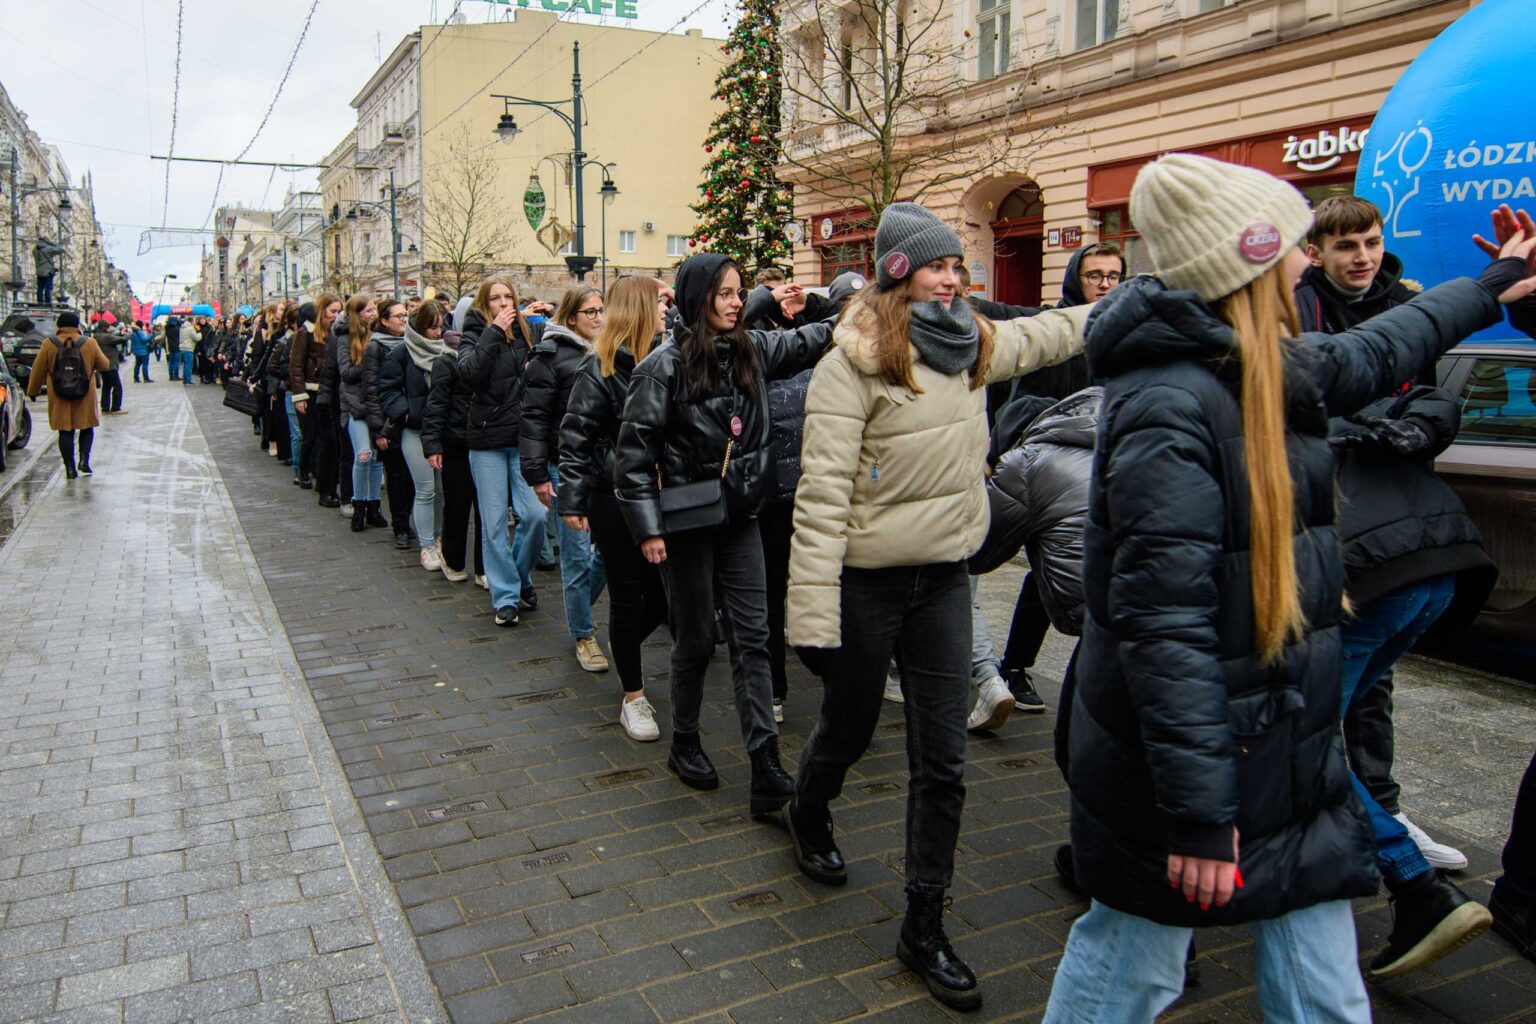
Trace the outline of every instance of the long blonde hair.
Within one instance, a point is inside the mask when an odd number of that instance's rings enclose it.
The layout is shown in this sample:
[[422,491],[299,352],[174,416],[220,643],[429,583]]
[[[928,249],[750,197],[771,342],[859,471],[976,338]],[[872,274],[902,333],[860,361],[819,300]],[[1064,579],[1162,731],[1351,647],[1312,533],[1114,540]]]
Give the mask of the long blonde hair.
[[593,344],[599,363],[600,375],[605,378],[614,375],[617,352],[621,347],[627,348],[638,363],[649,354],[656,332],[657,308],[660,296],[659,281],[650,277],[623,277],[612,286],[606,299],[606,314],[604,324]]
[[480,284],[471,308],[480,313],[489,324],[493,319],[488,307],[492,288],[499,283],[508,289],[511,303],[516,311],[515,321],[525,343],[532,345],[533,339],[530,325],[522,313],[519,305],[516,288],[510,278],[502,275],[496,275],[488,278]]
[[[923,394],[913,375],[913,348],[910,338],[911,316],[911,279],[907,278],[889,290],[866,288],[857,293],[845,309],[840,320],[874,336],[874,351],[882,378],[889,384],[905,386],[917,394]],[[977,358],[970,371],[969,389],[975,390],[985,386],[992,355],[994,330],[991,321],[975,312],[979,335]]]
[[1286,450],[1285,381],[1282,328],[1293,338],[1300,333],[1299,319],[1283,265],[1277,265],[1257,279],[1219,302],[1219,316],[1234,329],[1241,368],[1241,410],[1250,497],[1250,571],[1256,645],[1264,663],[1274,663],[1287,643],[1300,637],[1305,627],[1294,555],[1295,510],[1294,487]]

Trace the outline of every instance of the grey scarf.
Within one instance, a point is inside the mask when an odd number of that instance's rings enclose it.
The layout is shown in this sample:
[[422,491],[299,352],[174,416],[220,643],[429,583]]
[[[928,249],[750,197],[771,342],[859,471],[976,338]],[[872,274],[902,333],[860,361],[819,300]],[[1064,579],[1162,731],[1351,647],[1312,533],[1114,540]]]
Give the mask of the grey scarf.
[[446,350],[446,346],[441,339],[434,340],[426,338],[407,325],[404,338],[410,358],[425,375],[430,383],[432,361]]
[[979,344],[979,330],[968,301],[957,294],[947,308],[937,300],[912,303],[910,334],[912,342],[924,362],[938,372],[951,376],[970,369],[976,361]]

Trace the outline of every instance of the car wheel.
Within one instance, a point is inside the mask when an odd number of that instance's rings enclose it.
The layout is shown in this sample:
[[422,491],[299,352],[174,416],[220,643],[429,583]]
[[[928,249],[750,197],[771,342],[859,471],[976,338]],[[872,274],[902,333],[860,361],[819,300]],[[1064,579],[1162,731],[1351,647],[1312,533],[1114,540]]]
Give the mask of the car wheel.
[[7,447],[12,450],[20,450],[25,448],[29,442],[32,430],[32,420],[29,408],[21,407],[21,419],[16,435]]

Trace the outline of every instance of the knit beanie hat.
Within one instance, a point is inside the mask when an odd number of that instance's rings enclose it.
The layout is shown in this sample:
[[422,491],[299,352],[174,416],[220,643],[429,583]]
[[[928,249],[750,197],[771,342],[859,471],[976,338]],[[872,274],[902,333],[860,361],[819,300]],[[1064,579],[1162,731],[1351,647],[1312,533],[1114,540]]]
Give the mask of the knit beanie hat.
[[963,247],[957,233],[935,215],[918,204],[902,202],[889,205],[881,216],[875,238],[875,254],[877,270],[877,286],[882,290],[888,290],[909,276],[914,269],[936,259],[963,255]]
[[1213,302],[1243,288],[1280,262],[1308,233],[1314,217],[1306,199],[1294,187],[1262,171],[1191,154],[1171,153],[1146,165],[1138,172],[1130,198],[1131,221],[1144,239],[1157,276],[1170,288],[1193,290],[1204,302]]

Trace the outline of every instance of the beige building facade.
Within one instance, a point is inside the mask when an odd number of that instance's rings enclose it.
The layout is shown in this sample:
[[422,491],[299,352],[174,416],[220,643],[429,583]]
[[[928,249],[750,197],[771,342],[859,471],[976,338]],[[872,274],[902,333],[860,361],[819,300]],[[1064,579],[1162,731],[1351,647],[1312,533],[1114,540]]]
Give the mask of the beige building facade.
[[[370,289],[381,297],[393,290],[392,253],[397,259],[402,294],[455,293],[494,272],[509,273],[524,294],[552,300],[572,281],[564,257],[575,252],[573,133],[562,115],[536,105],[506,105],[499,95],[541,101],[571,113],[573,51],[579,46],[582,100],[584,252],[599,261],[588,281],[601,282],[605,255],[608,280],[623,272],[665,273],[687,254],[707,131],[716,111],[713,82],[723,60],[720,42],[695,29],[679,34],[649,32],[518,7],[507,20],[475,24],[426,25],[402,39],[352,101],[358,124],[321,163],[320,189],[329,280],[337,287]],[[512,114],[520,130],[508,140],[495,131],[504,113]],[[545,205],[532,224],[524,204],[541,190]],[[602,199],[604,178],[611,180],[618,194]],[[394,231],[387,206],[394,197]]]
[[[1263,169],[1292,181],[1313,200],[1350,190],[1366,131],[1392,85],[1418,53],[1476,0],[967,0],[943,16],[942,30],[955,53],[953,94],[929,121],[959,122],[970,137],[1004,136],[1024,123],[1030,139],[1014,157],[977,171],[935,165],[955,181],[921,200],[961,230],[975,294],[1028,306],[1059,299],[1063,272],[1075,248],[1105,239],[1126,248],[1133,273],[1148,267],[1127,200],[1136,170],[1149,159],[1170,151],[1196,152]],[[790,165],[780,175],[797,184],[796,214],[804,239],[795,249],[795,272],[802,281],[827,281],[842,269],[872,270],[873,223],[868,208],[829,198],[824,183]],[[786,150],[834,137],[839,128],[824,111],[803,105],[785,133]],[[785,46],[794,45],[794,4],[787,8]],[[917,125],[908,141],[919,148],[932,127]],[[1008,108],[1008,121],[988,112]]]

